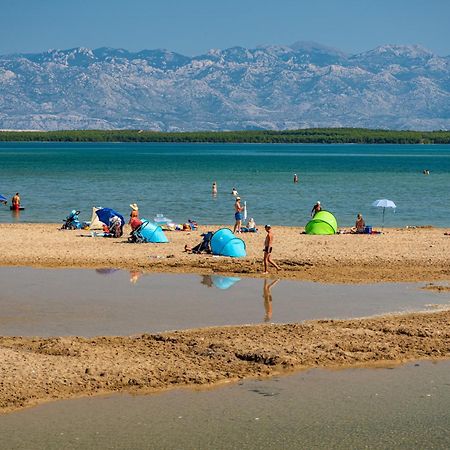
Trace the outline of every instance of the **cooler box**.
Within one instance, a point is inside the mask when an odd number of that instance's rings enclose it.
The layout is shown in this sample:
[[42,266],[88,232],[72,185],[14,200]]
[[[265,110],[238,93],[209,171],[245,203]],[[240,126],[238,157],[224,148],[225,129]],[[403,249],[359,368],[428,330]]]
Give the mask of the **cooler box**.
[[371,234],[372,232],[372,226],[370,225],[366,226],[365,226],[364,230],[364,234]]

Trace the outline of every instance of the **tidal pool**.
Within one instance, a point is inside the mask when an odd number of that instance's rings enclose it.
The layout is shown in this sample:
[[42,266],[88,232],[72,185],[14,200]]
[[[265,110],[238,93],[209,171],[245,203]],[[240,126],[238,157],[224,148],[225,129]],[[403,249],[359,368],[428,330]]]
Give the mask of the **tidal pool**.
[[226,277],[215,275],[146,274],[112,269],[87,270],[83,269],[55,269],[9,268],[2,267],[0,271],[0,335],[29,336],[65,336],[129,335],[139,333],[235,324],[254,324],[266,322],[280,323],[299,322],[312,319],[365,317],[390,313],[419,311],[450,307],[450,294],[432,292],[419,289],[424,284],[398,283],[351,285],[338,285],[286,280]]

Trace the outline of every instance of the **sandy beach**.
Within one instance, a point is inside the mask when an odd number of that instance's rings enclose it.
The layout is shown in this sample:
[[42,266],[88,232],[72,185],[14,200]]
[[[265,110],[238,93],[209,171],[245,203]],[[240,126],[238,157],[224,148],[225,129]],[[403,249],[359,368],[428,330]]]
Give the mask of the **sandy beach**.
[[[450,358],[450,310],[355,320],[325,320],[283,325],[232,326],[125,337],[58,337],[50,338],[0,337],[0,412],[7,412],[52,400],[124,391],[146,393],[184,386],[206,386],[252,377],[266,376],[315,367],[331,367],[368,366],[422,359]],[[450,279],[450,238],[441,228],[387,229],[383,235],[357,235],[309,236],[302,234],[303,229],[291,227],[274,227],[275,241],[273,257],[282,267],[277,277],[336,283],[358,283],[392,281],[429,281],[427,288],[447,294],[447,283]],[[57,224],[1,224],[2,246],[0,265],[57,268],[99,268],[110,267],[151,272],[189,272],[206,274],[215,272],[262,277],[262,251],[265,233],[243,234],[249,256],[242,259],[219,258],[208,255],[192,255],[183,251],[185,244],[192,246],[201,241],[200,233],[219,228],[208,226],[194,232],[168,232],[169,244],[129,244],[126,239],[128,232],[120,239],[92,238],[89,231],[60,231]]]
[[[381,235],[358,235],[346,234],[327,236],[311,236],[302,234],[303,228],[274,226],[275,240],[273,258],[282,267],[277,277],[336,283],[356,283],[390,281],[421,281],[450,280],[450,236],[444,235],[445,229],[433,228],[386,229]],[[57,224],[0,224],[0,232],[2,236],[2,251],[0,257],[0,265],[10,266],[99,268],[110,267],[150,272],[211,273],[215,272],[254,276],[262,276],[262,261],[265,232],[240,234],[246,243],[248,257],[236,259],[184,253],[184,245],[193,246],[201,241],[201,233],[210,230],[217,230],[220,226],[203,226],[192,232],[167,232],[169,244],[131,244],[126,241],[129,231],[127,226],[123,237],[118,239],[92,238],[89,231],[62,231]]]

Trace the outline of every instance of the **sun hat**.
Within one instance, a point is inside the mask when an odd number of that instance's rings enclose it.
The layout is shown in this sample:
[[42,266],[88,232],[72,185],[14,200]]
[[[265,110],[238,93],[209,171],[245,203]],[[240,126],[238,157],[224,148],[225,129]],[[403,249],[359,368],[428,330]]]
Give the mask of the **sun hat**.
[[270,224],[266,224],[265,227],[265,228],[269,228],[270,230],[271,226]]
[[321,204],[320,201],[317,201],[317,204]]
[[135,203],[131,204],[130,203],[130,208],[134,210],[134,211],[138,211],[138,205]]
[[236,200],[240,200],[242,198],[238,196],[237,195]]

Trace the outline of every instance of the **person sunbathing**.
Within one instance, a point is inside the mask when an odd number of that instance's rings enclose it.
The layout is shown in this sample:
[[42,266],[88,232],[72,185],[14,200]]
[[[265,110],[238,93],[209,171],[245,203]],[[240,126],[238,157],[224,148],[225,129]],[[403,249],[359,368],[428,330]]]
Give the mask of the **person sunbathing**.
[[361,214],[362,213],[358,213],[357,218],[355,224],[355,228],[354,226],[351,230],[352,233],[364,233],[365,227],[365,222]]

